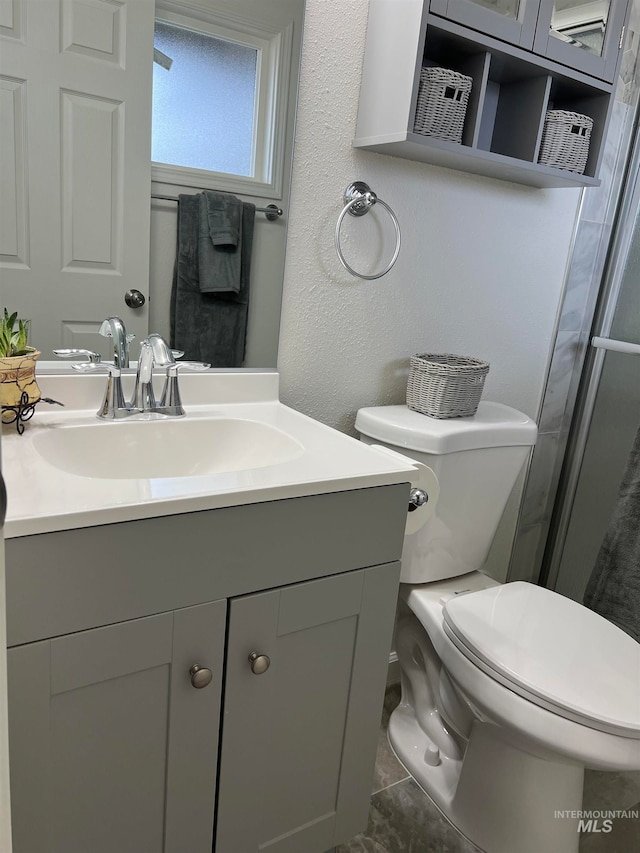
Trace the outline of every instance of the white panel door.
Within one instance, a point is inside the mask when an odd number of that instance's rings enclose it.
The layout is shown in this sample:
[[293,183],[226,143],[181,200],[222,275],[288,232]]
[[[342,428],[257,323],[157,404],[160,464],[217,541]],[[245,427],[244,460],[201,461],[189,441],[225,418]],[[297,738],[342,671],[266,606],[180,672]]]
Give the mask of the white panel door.
[[96,334],[101,320],[113,314],[121,316],[128,330],[142,338],[147,332],[148,305],[136,310],[126,307],[123,295],[132,287],[149,296],[150,141],[154,0],[5,0],[0,24],[0,304],[31,320],[31,342],[49,359],[52,347],[83,346],[109,352],[105,340]]

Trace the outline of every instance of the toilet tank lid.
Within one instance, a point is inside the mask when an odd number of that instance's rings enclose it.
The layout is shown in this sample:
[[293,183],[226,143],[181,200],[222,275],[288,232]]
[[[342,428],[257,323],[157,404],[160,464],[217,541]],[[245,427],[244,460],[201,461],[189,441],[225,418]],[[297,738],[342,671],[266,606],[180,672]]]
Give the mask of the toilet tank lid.
[[475,415],[462,418],[436,419],[409,409],[406,405],[386,406],[363,408],[358,411],[355,424],[357,430],[366,436],[398,447],[436,455],[471,449],[512,446],[532,446],[536,443],[537,425],[525,414],[505,405],[482,400]]

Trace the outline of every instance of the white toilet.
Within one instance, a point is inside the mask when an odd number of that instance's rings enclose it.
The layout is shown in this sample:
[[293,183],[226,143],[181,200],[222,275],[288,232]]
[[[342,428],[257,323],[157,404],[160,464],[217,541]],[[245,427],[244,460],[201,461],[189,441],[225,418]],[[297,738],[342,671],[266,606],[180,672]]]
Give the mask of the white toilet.
[[536,426],[527,416],[499,403],[481,402],[475,417],[437,420],[397,405],[360,409],[355,425],[366,443],[386,446],[432,468],[441,484],[436,512],[417,532],[405,536],[400,587],[401,613],[395,639],[401,669],[402,699],[389,722],[389,739],[401,762],[451,822],[486,853],[571,853],[578,850],[582,799],[584,769],[621,770],[640,769],[640,644],[594,612],[548,589],[521,582],[501,585],[477,570],[483,565],[510,492],[536,438]]

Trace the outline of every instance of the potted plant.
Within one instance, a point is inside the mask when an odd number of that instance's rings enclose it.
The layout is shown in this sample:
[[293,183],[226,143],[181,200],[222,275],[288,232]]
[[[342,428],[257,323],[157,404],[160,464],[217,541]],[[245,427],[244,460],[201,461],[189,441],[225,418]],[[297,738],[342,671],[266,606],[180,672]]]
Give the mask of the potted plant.
[[36,359],[42,354],[27,344],[29,329],[29,322],[18,319],[17,312],[10,315],[5,307],[0,322],[0,406],[5,407],[17,407],[24,401],[23,394],[27,394],[27,404],[35,404],[40,400],[41,394],[35,378]]

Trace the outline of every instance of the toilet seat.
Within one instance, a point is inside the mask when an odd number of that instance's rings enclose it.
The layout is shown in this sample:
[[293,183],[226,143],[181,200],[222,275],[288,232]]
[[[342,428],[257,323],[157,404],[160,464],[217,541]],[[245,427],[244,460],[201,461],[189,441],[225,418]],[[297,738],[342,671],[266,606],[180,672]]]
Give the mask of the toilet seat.
[[601,731],[640,740],[640,644],[603,618],[573,601],[547,589],[523,582],[515,582],[455,597],[446,602],[443,609],[443,628],[447,637],[465,657],[494,679],[535,704],[566,718]]

